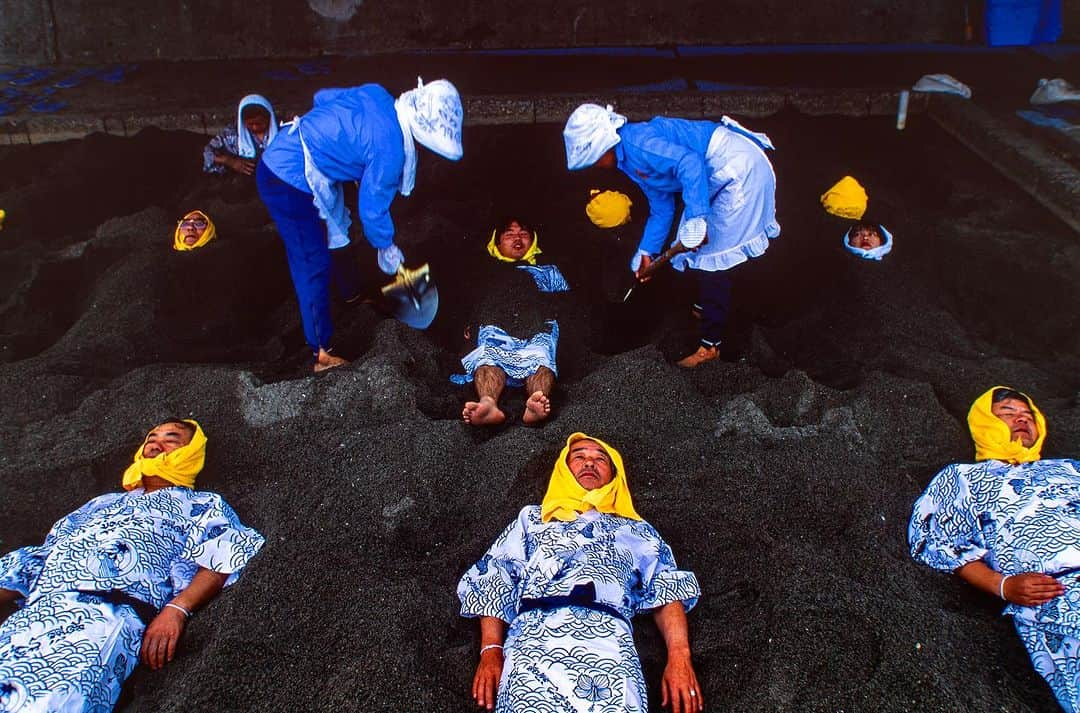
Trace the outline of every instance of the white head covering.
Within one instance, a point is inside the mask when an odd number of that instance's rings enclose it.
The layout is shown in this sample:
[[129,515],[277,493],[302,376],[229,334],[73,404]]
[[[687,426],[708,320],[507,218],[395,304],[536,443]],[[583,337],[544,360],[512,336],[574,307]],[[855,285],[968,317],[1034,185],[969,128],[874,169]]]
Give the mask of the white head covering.
[[621,140],[616,130],[627,122],[627,117],[615,112],[610,104],[604,107],[594,104],[583,104],[573,111],[566,123],[563,134],[565,143],[568,170],[576,170],[590,166],[596,163],[604,153],[615,146]]
[[402,93],[394,104],[404,139],[405,162],[400,193],[407,197],[414,187],[417,162],[415,140],[434,152],[450,160],[458,160],[463,156],[462,139],[463,109],[459,93],[451,82],[441,79],[425,85],[420,77],[417,88]]
[[257,105],[263,107],[270,115],[269,125],[265,145],[269,146],[278,133],[278,123],[272,106],[266,98],[258,94],[250,94],[240,100],[237,111],[237,131],[239,155],[244,158],[254,158],[256,154],[256,145],[253,137],[244,124],[242,117],[243,109],[249,105]]
[[853,254],[861,258],[879,261],[891,251],[893,242],[891,233],[882,225],[877,225],[884,241],[879,247],[867,250],[850,245],[848,239],[851,229],[845,233],[842,239],[844,248]]

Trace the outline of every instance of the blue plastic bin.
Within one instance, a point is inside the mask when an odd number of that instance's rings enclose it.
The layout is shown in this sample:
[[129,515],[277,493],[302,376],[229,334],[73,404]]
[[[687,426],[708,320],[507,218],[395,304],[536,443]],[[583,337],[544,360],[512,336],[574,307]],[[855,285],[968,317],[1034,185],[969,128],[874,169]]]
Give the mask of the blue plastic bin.
[[1062,33],[1062,0],[986,0],[986,32],[987,44],[991,46],[1004,46],[1029,45],[1055,42]]

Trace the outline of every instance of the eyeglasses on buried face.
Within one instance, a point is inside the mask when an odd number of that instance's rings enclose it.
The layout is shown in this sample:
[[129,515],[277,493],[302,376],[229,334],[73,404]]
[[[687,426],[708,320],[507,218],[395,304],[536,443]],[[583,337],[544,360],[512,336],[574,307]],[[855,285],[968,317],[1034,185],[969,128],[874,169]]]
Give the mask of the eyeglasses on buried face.
[[208,225],[208,221],[203,218],[184,218],[177,222],[180,228],[193,227],[199,230],[205,229]]

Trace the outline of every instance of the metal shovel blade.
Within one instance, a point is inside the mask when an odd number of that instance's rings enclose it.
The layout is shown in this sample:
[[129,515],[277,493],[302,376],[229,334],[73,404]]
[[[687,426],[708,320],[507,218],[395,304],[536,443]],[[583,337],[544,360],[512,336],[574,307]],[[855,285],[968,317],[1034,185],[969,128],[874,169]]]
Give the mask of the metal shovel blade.
[[438,290],[431,278],[429,265],[425,264],[413,271],[401,266],[393,281],[381,289],[388,310],[397,319],[408,326],[421,330],[426,329],[433,321],[438,311],[439,301]]

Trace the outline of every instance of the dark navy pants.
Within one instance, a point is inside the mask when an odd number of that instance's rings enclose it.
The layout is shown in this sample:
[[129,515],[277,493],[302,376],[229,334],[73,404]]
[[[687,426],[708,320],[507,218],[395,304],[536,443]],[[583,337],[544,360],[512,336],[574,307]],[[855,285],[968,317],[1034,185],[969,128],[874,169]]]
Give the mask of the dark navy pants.
[[256,181],[259,194],[274,221],[283,242],[300,311],[306,341],[314,352],[332,347],[333,327],[330,310],[330,285],[332,280],[343,298],[350,299],[360,292],[360,278],[350,249],[328,250],[326,224],[320,217],[311,194],[300,190],[283,181],[260,160],[256,172]]
[[732,285],[726,271],[708,271],[689,269],[698,281],[698,301],[695,306],[701,311],[700,329],[700,343],[706,347],[712,347],[720,344],[727,322],[730,309]]

